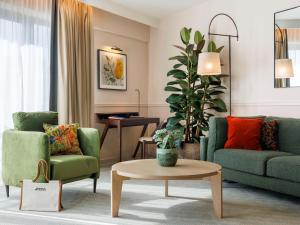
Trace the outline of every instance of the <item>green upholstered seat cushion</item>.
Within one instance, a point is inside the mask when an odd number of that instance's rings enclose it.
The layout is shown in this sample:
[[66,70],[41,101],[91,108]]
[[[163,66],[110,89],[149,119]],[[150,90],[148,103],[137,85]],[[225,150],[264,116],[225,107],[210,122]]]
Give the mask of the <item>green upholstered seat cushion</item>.
[[267,176],[268,176],[285,180],[287,180],[300,183],[300,156],[287,156],[277,157],[269,160],[267,164]]
[[13,120],[14,126],[16,130],[25,131],[37,131],[44,132],[43,125],[43,123],[51,124],[55,125],[58,124],[58,113],[56,112],[17,112],[13,114]]
[[271,117],[267,117],[266,120],[277,120],[278,122],[278,134],[279,146],[279,150],[282,151],[288,152],[300,155],[300,119],[290,118]]
[[98,163],[98,162],[97,158],[92,156],[78,155],[60,155],[56,156],[51,156],[50,159],[50,176],[51,180],[66,180],[74,178],[93,174],[99,172]]
[[268,160],[274,157],[292,155],[289,153],[277,151],[257,151],[253,150],[233,149],[220,149],[215,152],[214,157],[214,161],[219,164],[226,168],[240,171],[258,175],[265,175],[266,165]]

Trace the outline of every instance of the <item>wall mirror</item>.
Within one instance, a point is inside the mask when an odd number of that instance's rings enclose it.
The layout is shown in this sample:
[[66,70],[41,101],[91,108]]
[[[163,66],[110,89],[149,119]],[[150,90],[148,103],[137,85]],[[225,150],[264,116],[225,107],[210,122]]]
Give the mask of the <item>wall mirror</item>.
[[300,6],[274,13],[274,66],[275,70],[274,77],[274,84],[275,88],[279,88],[300,87]]

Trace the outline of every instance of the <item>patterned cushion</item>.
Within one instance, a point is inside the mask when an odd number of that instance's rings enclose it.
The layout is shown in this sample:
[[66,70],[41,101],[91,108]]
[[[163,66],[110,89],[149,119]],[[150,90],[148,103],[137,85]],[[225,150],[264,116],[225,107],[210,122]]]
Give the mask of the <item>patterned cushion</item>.
[[275,120],[271,120],[273,121],[265,121],[263,124],[262,128],[262,132],[261,143],[264,150],[278,150],[278,122]]
[[52,155],[79,154],[83,155],[79,146],[79,143],[77,135],[77,131],[79,127],[79,124],[64,124],[56,125],[44,124],[43,126],[45,131],[49,138],[49,150],[51,154]]

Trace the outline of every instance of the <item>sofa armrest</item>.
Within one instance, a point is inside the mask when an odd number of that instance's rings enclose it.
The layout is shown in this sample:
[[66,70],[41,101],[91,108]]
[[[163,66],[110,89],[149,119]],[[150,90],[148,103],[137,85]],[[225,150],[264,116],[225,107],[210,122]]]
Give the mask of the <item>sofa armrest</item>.
[[213,162],[214,160],[214,152],[219,149],[224,148],[225,143],[227,139],[227,121],[225,117],[211,117],[209,121],[209,137],[207,151],[207,161],[209,161]]
[[204,136],[201,136],[200,139],[200,160],[206,161],[207,159],[207,149],[208,141],[208,137]]
[[98,162],[98,166],[100,169],[100,139],[98,130],[94,128],[79,128],[78,131],[78,136],[81,149],[82,150],[84,155],[93,156],[97,158]]
[[[3,132],[2,159],[2,175],[4,184],[14,186],[20,186],[20,182],[24,179],[32,179],[36,176],[38,163],[40,159],[45,159],[49,166],[49,163],[50,156],[48,148],[48,135],[42,132],[24,131],[11,130],[7,130]],[[41,176],[40,182],[44,182],[46,180]]]

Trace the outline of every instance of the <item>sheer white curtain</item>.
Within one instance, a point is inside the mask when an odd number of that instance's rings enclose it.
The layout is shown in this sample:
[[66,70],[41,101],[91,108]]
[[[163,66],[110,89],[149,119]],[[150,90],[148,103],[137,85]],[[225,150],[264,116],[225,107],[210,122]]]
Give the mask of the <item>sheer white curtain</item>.
[[291,29],[287,29],[288,36],[289,50],[289,58],[292,59],[293,63],[294,71],[294,77],[290,79],[291,86],[300,86],[300,29],[298,28],[289,28]]
[[0,0],[0,136],[4,129],[12,127],[12,113],[18,111],[45,111],[49,109],[50,75],[50,50],[51,28],[51,16],[52,0]]

